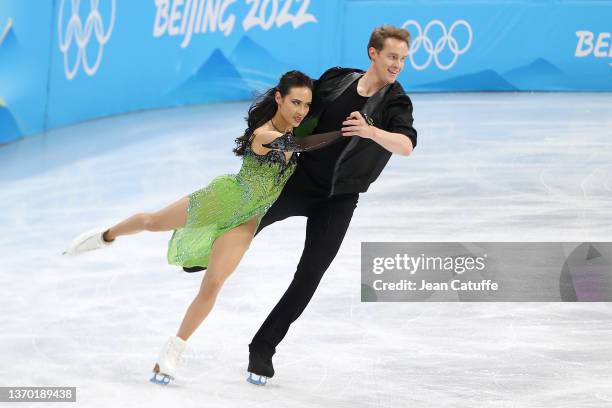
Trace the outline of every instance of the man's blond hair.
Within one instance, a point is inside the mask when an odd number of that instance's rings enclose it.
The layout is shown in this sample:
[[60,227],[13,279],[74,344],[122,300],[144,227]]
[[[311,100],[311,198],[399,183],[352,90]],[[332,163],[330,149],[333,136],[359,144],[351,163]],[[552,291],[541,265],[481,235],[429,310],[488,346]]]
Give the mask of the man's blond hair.
[[384,41],[388,38],[394,38],[405,42],[409,47],[410,43],[410,34],[407,30],[390,25],[383,25],[373,30],[370,37],[367,48],[369,58],[369,50],[371,47],[375,48],[379,52],[383,49]]

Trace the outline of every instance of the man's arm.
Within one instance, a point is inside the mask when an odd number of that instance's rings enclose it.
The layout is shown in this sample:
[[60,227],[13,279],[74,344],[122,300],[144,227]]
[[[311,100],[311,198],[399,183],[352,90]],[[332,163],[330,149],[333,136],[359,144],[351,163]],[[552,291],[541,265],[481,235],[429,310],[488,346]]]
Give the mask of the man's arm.
[[390,152],[405,156],[411,155],[414,147],[411,140],[406,134],[389,132],[368,124],[360,112],[352,112],[349,117],[343,122],[342,133],[343,136],[357,136],[370,139],[377,143]]

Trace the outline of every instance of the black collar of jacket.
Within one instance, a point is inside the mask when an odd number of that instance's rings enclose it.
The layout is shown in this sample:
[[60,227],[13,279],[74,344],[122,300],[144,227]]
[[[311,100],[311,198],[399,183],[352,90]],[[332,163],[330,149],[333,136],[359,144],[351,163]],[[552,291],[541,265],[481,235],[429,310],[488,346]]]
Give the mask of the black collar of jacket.
[[[348,68],[342,68],[338,67],[327,70],[315,84],[315,95],[319,93],[319,107],[318,112],[311,112],[316,116],[320,116],[327,106],[345,92],[348,87],[363,76],[365,72],[361,70]],[[372,117],[375,111],[380,105],[391,88],[390,84],[387,84],[373,95],[369,97],[361,111]]]

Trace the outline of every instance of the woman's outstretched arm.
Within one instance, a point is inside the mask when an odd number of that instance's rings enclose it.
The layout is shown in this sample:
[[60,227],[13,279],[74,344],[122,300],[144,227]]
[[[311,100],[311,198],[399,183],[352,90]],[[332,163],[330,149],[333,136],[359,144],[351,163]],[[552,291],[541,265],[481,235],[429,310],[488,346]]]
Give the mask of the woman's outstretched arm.
[[262,144],[262,146],[271,149],[286,151],[303,152],[316,150],[326,146],[336,141],[342,137],[341,131],[335,131],[333,132],[329,132],[317,134],[302,138],[296,138],[289,133],[284,134],[267,143]]

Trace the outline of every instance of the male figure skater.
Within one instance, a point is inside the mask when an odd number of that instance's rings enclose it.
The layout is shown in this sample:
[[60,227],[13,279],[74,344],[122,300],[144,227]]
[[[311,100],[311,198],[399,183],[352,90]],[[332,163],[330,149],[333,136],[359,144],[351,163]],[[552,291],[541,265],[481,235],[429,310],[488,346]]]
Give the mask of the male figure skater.
[[290,326],[300,315],[308,304],[325,272],[338,252],[350,222],[359,197],[379,175],[393,153],[408,156],[416,145],[417,133],[413,127],[412,102],[396,79],[402,70],[409,48],[409,34],[406,30],[383,25],[372,32],[367,48],[370,65],[367,71],[340,67],[327,70],[315,83],[313,103],[307,118],[296,132],[296,136],[341,130],[343,136],[330,145],[316,151],[300,154],[297,168],[278,199],[263,218],[257,232],[275,222],[293,216],[304,216],[308,217],[304,249],[291,284],[262,325],[249,346],[249,382],[262,386],[274,373],[272,358]]

